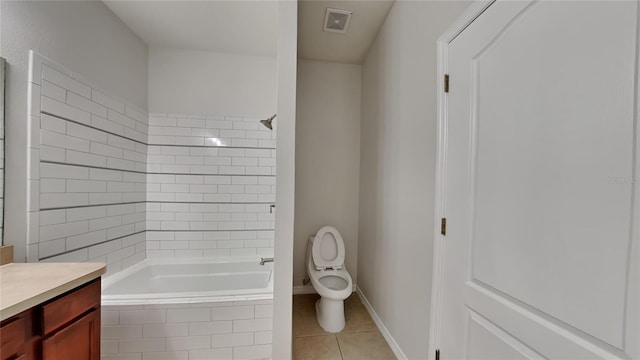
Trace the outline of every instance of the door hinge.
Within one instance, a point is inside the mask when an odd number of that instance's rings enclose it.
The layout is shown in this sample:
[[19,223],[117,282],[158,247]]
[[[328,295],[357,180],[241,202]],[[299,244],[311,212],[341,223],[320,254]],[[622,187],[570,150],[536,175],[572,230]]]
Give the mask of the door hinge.
[[435,360],[440,360],[440,351],[441,350],[437,349],[435,351]]
[[441,221],[441,233],[442,235],[446,235],[446,218],[442,218]]
[[449,93],[449,74],[445,74],[444,77],[444,91],[445,93]]

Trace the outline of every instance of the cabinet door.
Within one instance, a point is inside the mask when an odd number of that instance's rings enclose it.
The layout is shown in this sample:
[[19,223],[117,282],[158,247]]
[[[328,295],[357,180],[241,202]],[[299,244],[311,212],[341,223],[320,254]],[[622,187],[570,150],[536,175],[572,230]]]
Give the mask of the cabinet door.
[[23,315],[14,316],[14,320],[10,320],[0,328],[0,359],[2,360],[9,359],[24,352],[24,346],[26,339],[27,325]]
[[43,345],[43,360],[100,360],[100,314],[99,310],[95,310],[44,340]]

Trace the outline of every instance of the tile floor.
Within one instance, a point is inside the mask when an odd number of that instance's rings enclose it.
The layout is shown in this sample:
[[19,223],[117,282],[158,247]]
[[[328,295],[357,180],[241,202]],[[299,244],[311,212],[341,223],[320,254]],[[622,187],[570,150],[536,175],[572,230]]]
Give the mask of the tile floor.
[[293,360],[354,360],[377,359],[397,359],[361,302],[358,295],[354,293],[345,302],[345,312],[346,326],[342,332],[335,334],[325,332],[317,323],[315,311],[315,303],[319,296],[315,294],[309,295],[294,295],[293,300]]

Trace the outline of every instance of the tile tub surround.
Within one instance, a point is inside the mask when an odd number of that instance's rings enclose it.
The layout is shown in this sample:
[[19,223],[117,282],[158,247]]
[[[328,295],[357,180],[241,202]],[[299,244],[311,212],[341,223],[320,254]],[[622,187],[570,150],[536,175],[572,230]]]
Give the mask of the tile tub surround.
[[275,133],[261,125],[258,118],[224,116],[164,114],[150,114],[147,174],[147,204],[148,256],[153,257],[272,256],[273,252],[274,215],[271,206],[275,201]]
[[335,334],[326,332],[318,325],[315,310],[315,303],[319,298],[318,294],[298,295],[293,296],[293,359],[301,359],[354,360],[367,359],[396,359],[396,357],[377,328],[366,309],[362,304],[357,294],[353,293],[345,302],[345,327],[342,332]]
[[147,257],[273,256],[274,218],[271,206],[275,201],[275,132],[264,128],[257,118],[225,116],[158,114],[151,115],[105,93],[80,76],[33,52],[31,59],[29,93],[29,136],[28,236],[27,245],[28,261],[100,261],[108,263],[108,276]]
[[148,360],[173,360],[256,359],[271,357],[272,317],[273,309],[272,300],[180,304],[127,306],[102,306],[102,337],[101,348],[103,360],[127,359]]
[[28,142],[28,228],[27,251],[28,261],[74,262],[95,261],[108,263],[109,274],[145,259],[146,245],[145,229],[146,169],[148,118],[147,112],[104,92],[82,77],[31,51],[28,96],[29,135]]

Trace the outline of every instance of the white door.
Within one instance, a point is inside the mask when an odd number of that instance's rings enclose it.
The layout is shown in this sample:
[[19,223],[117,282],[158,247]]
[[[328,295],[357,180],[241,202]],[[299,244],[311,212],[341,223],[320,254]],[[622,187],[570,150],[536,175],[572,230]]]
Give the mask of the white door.
[[443,247],[441,307],[436,344],[442,359],[508,359],[531,358],[566,359],[640,359],[639,195],[634,182],[639,167],[637,114],[638,100],[638,29],[639,7],[638,1],[496,1],[449,44],[445,70],[450,74],[450,92],[446,95],[445,148],[444,215],[447,219],[447,234],[438,239]]

